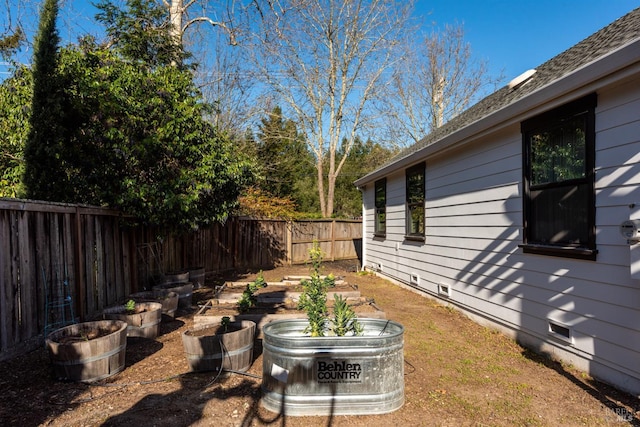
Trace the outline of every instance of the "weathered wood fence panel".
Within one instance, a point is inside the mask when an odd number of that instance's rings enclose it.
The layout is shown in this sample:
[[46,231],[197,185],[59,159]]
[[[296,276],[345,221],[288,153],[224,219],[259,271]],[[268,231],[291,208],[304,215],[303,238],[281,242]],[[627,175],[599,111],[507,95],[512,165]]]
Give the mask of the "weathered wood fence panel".
[[358,259],[361,240],[361,221],[324,220],[295,222],[241,218],[230,218],[227,222],[185,234],[169,234],[157,228],[127,225],[118,211],[94,207],[13,199],[0,199],[0,360],[15,356],[42,344],[44,331],[61,319],[51,319],[52,303],[62,301],[75,320],[93,320],[106,307],[124,301],[130,293],[150,288],[162,273],[200,267],[209,275],[227,270],[264,269],[283,264],[304,263],[308,258],[308,251],[314,241],[319,241],[327,260]]
[[325,259],[332,261],[348,259],[360,259],[361,249],[362,225],[360,220],[312,220],[292,223],[290,231],[290,263],[297,264],[305,262],[308,258],[308,253],[316,240],[324,254]]

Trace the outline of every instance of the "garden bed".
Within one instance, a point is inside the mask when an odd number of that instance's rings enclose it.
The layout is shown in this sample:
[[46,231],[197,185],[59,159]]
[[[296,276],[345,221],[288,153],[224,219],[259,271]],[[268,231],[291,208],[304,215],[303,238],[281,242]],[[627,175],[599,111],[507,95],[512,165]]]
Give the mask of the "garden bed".
[[[391,414],[379,415],[302,417],[280,417],[261,407],[262,339],[256,340],[253,363],[247,372],[222,378],[208,372],[191,373],[184,352],[181,334],[193,326],[198,304],[203,305],[214,296],[213,283],[194,292],[194,312],[179,310],[176,317],[160,323],[160,333],[155,340],[139,338],[130,340],[127,345],[125,370],[101,383],[91,385],[58,381],[53,378],[45,347],[10,361],[0,362],[0,387],[3,391],[0,413],[0,425],[38,426],[109,426],[154,424],[160,426],[190,425],[194,427],[216,425],[227,427],[274,426],[286,425],[290,427],[337,426],[362,427],[394,425],[403,426],[433,425],[552,426],[605,426],[638,425],[640,405],[636,398],[592,379],[583,372],[531,352],[505,336],[476,324],[460,313],[374,276],[344,272],[345,279],[384,311],[386,317],[404,325],[405,404]],[[264,271],[265,279],[277,282],[286,275],[308,273],[305,266]],[[254,280],[256,273],[249,273],[226,280]],[[340,267],[327,264],[324,271],[342,274]]]
[[[307,279],[309,276],[285,276],[279,281],[268,281],[266,285],[255,292],[257,303],[245,311],[239,311],[238,302],[250,281],[231,281],[225,283],[214,291],[211,298],[205,297],[205,301],[194,316],[194,324],[202,325],[219,323],[223,317],[229,317],[232,321],[245,320],[250,320],[255,322],[260,332],[264,324],[274,320],[293,318],[305,318],[306,314],[298,308],[299,297],[302,292],[301,280]],[[336,278],[335,286],[329,289],[326,303],[331,309],[334,299],[334,295],[338,295],[346,299],[348,303],[359,317],[384,319],[385,313],[372,298],[362,295],[357,285],[351,284],[342,278]]]

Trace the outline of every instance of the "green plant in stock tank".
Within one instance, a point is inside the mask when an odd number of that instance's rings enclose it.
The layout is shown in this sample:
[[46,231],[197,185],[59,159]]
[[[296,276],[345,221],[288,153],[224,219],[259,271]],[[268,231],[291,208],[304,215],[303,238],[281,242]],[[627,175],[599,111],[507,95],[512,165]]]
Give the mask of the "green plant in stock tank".
[[336,294],[334,297],[334,315],[331,329],[334,335],[339,336],[344,336],[348,334],[353,335],[361,335],[363,332],[363,326],[358,322],[356,314],[348,304],[346,298]]
[[[335,278],[331,274],[324,277],[320,275],[323,254],[316,240],[313,245],[309,252],[312,269],[310,279],[301,281],[303,289],[299,302],[298,308],[306,312],[309,324],[304,332],[309,333],[313,337],[322,337],[328,331],[337,336],[343,336],[349,333],[356,335],[362,334],[362,328],[358,322],[355,314],[345,299],[340,296],[336,296],[333,321],[329,319],[329,311],[327,305],[327,290],[335,286]],[[332,328],[328,327],[332,322]]]

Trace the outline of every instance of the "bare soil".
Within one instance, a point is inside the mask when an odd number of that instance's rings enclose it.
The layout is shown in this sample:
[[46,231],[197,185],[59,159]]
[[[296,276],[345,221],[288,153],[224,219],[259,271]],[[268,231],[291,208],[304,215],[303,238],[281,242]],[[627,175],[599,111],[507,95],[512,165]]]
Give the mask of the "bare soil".
[[230,324],[226,329],[219,325],[214,325],[206,327],[202,326],[189,331],[187,335],[190,336],[197,337],[212,336],[221,334],[225,333],[234,332],[241,330],[241,326]]
[[[262,365],[261,340],[257,339],[252,366],[246,374],[233,374],[217,377],[215,373],[190,373],[183,351],[181,334],[192,327],[198,303],[202,304],[210,298],[212,287],[221,283],[212,283],[194,292],[194,309],[188,313],[179,311],[176,318],[163,317],[160,334],[155,340],[129,337],[126,353],[126,368],[120,373],[96,384],[67,383],[54,380],[46,350],[42,348],[16,359],[0,363],[0,425],[5,426],[212,426],[391,426],[601,426],[640,425],[640,402],[634,397],[594,380],[583,372],[531,352],[496,331],[477,325],[457,311],[372,275],[357,275],[349,263],[326,263],[323,271],[343,277],[385,313],[387,318],[400,322],[405,328],[405,404],[398,410],[387,415],[354,416],[292,417],[267,411],[260,406]],[[266,281],[277,281],[288,275],[308,274],[306,266],[263,271]],[[233,276],[232,280],[254,280],[256,272]]]

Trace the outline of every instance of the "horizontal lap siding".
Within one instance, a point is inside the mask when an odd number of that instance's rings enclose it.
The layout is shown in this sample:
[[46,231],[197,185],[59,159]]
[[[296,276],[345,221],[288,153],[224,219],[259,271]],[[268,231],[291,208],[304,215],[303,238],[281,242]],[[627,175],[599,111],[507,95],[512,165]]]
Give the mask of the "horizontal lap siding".
[[[640,94],[638,79],[599,92],[596,123],[596,219],[598,251],[598,264],[592,269],[590,276],[593,286],[592,299],[597,306],[584,313],[591,321],[580,330],[592,338],[595,359],[604,359],[607,363],[621,366],[621,370],[631,371],[640,382],[640,283],[640,279],[630,278],[630,248],[619,233],[619,224],[633,215],[629,205],[640,201]],[[639,218],[640,212],[636,206],[635,218]]]
[[[466,146],[464,150],[426,159],[426,241],[418,244],[404,240],[404,171],[387,178],[387,236],[384,240],[371,239],[372,229],[366,231],[366,264],[381,263],[385,274],[407,284],[418,275],[418,287],[437,296],[439,284],[451,288],[451,302],[516,331],[554,345],[564,354],[572,354],[582,359],[584,367],[594,363],[640,380],[640,280],[630,278],[629,249],[619,233],[619,224],[630,217],[630,203],[640,204],[640,98],[637,81],[617,87],[599,91],[596,124],[596,226],[598,254],[596,262],[522,253],[522,210],[521,133],[517,123],[491,136]],[[573,346],[551,339],[547,331],[550,320],[571,328]],[[367,224],[373,224],[373,192],[372,187],[365,197]]]

